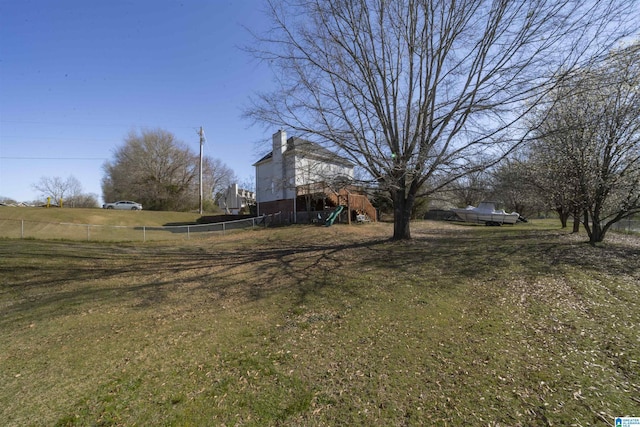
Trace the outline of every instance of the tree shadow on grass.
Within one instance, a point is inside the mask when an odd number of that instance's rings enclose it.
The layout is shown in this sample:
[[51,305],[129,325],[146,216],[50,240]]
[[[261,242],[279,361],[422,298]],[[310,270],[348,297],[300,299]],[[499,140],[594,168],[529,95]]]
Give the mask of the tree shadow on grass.
[[600,271],[609,267],[628,275],[639,270],[640,251],[637,247],[613,246],[606,248],[606,258],[601,250],[564,238],[562,233],[547,231],[497,231],[487,232],[466,228],[459,230],[431,230],[408,241],[395,242],[379,238],[366,240],[338,242],[297,239],[273,242],[267,246],[219,248],[215,246],[138,246],[27,241],[14,245],[10,242],[0,242],[2,281],[0,286],[1,322],[26,314],[46,319],[106,301],[110,304],[120,304],[137,309],[170,304],[170,296],[180,295],[210,304],[234,303],[239,304],[260,300],[281,293],[301,304],[310,296],[330,290],[335,292],[334,298],[361,296],[374,279],[376,286],[396,286],[404,281],[418,286],[453,287],[472,281],[508,280],[518,274],[531,277],[561,272],[566,265],[577,265],[586,270]]

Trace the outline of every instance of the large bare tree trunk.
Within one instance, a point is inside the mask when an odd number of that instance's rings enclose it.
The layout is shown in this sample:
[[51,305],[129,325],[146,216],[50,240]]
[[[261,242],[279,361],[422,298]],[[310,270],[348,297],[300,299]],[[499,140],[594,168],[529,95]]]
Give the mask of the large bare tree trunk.
[[411,213],[415,199],[414,197],[405,197],[405,188],[394,191],[393,195],[394,205],[394,227],[393,240],[402,240],[411,239],[410,225]]

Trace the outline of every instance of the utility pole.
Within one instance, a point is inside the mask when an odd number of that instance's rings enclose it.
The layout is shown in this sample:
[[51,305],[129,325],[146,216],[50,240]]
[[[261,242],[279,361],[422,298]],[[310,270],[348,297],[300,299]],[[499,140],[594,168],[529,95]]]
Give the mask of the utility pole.
[[202,125],[199,130],[200,142],[200,146],[199,169],[199,212],[201,216],[203,213],[203,147],[205,139],[204,132]]

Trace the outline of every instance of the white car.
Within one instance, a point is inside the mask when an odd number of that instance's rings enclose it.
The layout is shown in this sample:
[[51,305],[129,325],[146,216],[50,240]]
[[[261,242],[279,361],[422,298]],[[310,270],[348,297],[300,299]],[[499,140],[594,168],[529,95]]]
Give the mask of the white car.
[[131,201],[118,201],[114,203],[107,203],[103,204],[102,208],[105,209],[111,209],[134,210],[142,210],[142,205],[138,203]]

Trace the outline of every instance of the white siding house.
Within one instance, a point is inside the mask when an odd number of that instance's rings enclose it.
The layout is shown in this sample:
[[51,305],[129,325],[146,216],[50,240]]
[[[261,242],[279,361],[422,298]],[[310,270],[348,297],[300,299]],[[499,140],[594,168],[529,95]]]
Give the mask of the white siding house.
[[237,184],[232,184],[227,189],[223,195],[218,200],[218,206],[228,214],[232,214],[236,215],[244,210],[248,213],[249,209],[249,205],[255,202],[255,193],[251,191],[239,188]]
[[300,193],[300,187],[331,182],[342,178],[345,182],[353,179],[354,167],[351,163],[315,143],[295,137],[287,138],[286,132],[280,130],[273,135],[272,142],[272,151],[254,164],[256,171],[256,201],[259,215],[281,212],[295,212],[302,209],[297,204],[296,200]]

